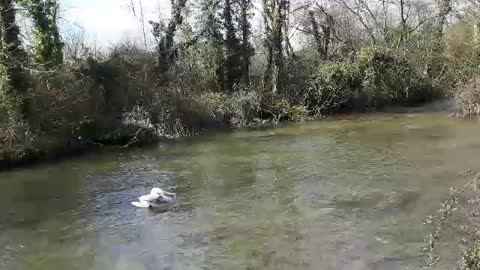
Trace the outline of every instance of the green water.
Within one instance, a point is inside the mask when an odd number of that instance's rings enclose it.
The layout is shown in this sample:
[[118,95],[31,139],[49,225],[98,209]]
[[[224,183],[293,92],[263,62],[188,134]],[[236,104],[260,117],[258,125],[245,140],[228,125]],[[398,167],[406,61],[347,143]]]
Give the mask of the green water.
[[[266,129],[223,133],[121,153],[102,154],[50,165],[44,165],[0,174],[0,270],[110,269],[114,270],[207,269],[406,269],[410,266],[421,266],[424,261],[420,250],[424,245],[423,239],[429,230],[421,221],[436,208],[449,192],[449,186],[461,186],[465,180],[461,173],[480,169],[480,122],[454,119],[442,113],[375,115],[289,125]],[[179,204],[169,212],[157,213],[133,208],[130,203],[153,186],[163,187],[177,193]],[[452,269],[459,250],[453,235],[446,235],[448,244],[441,244],[444,255],[437,269]]]

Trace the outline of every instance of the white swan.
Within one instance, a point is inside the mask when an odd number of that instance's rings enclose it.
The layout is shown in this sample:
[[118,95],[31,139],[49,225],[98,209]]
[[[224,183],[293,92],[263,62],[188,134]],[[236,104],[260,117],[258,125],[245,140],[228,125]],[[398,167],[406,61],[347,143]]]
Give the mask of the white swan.
[[176,202],[176,194],[174,193],[167,192],[159,188],[152,188],[150,194],[139,197],[139,201],[137,202],[132,202],[131,204],[139,208],[168,208],[168,207]]

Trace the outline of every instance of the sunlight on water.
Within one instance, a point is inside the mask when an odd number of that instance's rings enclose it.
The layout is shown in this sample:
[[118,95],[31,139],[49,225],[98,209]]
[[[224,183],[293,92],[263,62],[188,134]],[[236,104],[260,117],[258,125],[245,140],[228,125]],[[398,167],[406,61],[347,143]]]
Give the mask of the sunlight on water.
[[[422,224],[422,219],[432,212],[447,195],[450,186],[461,186],[465,180],[461,174],[469,170],[478,170],[478,157],[480,153],[480,126],[475,121],[452,119],[442,113],[361,116],[212,135],[123,153],[113,153],[87,157],[76,160],[0,174],[0,269],[18,270],[87,269],[139,270],[158,269],[406,269],[410,266],[421,266],[424,260],[420,251],[429,228]],[[179,203],[175,209],[166,213],[156,213],[132,208],[130,203],[153,186],[165,187],[177,193]],[[452,269],[458,246],[451,237],[450,245],[445,245],[443,259],[437,269]]]

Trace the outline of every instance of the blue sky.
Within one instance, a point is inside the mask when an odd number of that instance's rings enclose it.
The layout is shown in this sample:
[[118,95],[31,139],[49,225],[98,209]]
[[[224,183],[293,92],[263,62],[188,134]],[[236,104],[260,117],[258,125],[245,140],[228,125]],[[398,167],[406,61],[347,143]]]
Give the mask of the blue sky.
[[[65,36],[70,31],[76,31],[83,29],[89,43],[95,43],[101,46],[108,46],[114,43],[127,40],[141,40],[141,24],[138,19],[132,14],[131,5],[131,0],[60,0],[62,15],[61,26]],[[159,16],[163,17],[168,16],[169,10],[169,0],[142,0],[142,4],[146,20],[158,20]],[[139,11],[139,0],[132,0]]]

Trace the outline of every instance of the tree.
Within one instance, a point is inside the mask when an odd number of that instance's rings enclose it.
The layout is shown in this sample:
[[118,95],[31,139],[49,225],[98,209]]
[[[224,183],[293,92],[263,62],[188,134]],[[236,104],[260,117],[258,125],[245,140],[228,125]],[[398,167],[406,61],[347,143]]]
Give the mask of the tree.
[[57,22],[57,18],[59,7],[57,0],[20,0],[19,3],[26,11],[28,17],[32,19],[33,23],[33,29],[35,57],[36,62],[42,69],[49,70],[63,63],[63,49],[64,45],[61,39]]
[[19,37],[20,30],[16,24],[16,14],[12,0],[0,0],[0,94],[8,94],[17,97],[21,97],[25,94],[27,89],[22,66],[25,54],[21,46],[21,43]]
[[309,12],[309,16],[311,27],[311,32],[313,37],[316,44],[317,53],[320,55],[323,55],[324,53],[323,47],[322,44],[322,40],[319,28],[319,26],[315,17],[315,15],[314,11],[310,10]]
[[215,84],[216,90],[221,92],[225,90],[226,87],[225,82],[225,62],[226,62],[224,54],[224,41],[222,33],[222,22],[219,14],[221,10],[221,4],[220,0],[202,0],[200,5],[199,18],[201,35],[205,44],[206,53],[206,57],[205,61],[209,63],[207,64],[213,71],[215,79]]
[[443,31],[446,24],[448,15],[449,15],[452,10],[452,1],[450,0],[436,0],[439,9],[438,18],[437,29],[436,34],[437,32],[437,38],[439,39],[443,38]]
[[349,12],[353,15],[354,19],[358,21],[364,29],[369,37],[372,44],[378,44],[377,36],[375,34],[375,28],[378,24],[377,17],[372,10],[368,4],[368,3],[363,0],[356,0],[351,3],[347,0],[336,0]]
[[406,40],[408,31],[407,21],[407,17],[405,8],[406,8],[405,4],[405,0],[399,0],[400,14],[400,32],[401,30],[400,37],[400,41],[403,42]]
[[[148,49],[146,31],[145,22],[145,18],[143,8],[142,0],[138,0],[138,4],[140,13],[139,16],[139,20],[141,24],[142,27],[143,43],[145,51],[149,50]],[[130,0],[130,8],[132,12],[134,17],[137,17],[137,14],[135,5],[133,1],[134,0]]]
[[286,16],[288,16],[287,11],[289,0],[263,0],[263,16],[265,28],[265,46],[267,50],[267,68],[264,77],[264,88],[274,94],[284,91],[284,84],[283,80],[284,74],[284,49],[283,45],[284,37],[284,29]]
[[[317,51],[318,54],[324,59],[328,58],[328,54],[332,37],[332,33],[334,25],[334,21],[333,16],[326,12],[323,6],[318,5],[318,9],[325,18],[324,23],[320,26],[316,18],[316,14],[313,10],[309,10],[308,15],[309,13],[309,17],[311,28],[311,32],[310,32],[314,39]],[[320,33],[320,27],[322,31]]]
[[162,22],[155,22],[151,21],[149,22],[152,26],[153,30],[153,34],[156,39],[157,43],[157,69],[160,77],[160,81],[162,84],[167,83],[163,77],[173,63],[177,55],[177,48],[175,48],[174,40],[176,33],[178,27],[183,23],[184,17],[182,16],[182,12],[186,6],[187,0],[171,0],[171,17],[167,25]]
[[238,23],[240,27],[241,31],[241,43],[240,47],[241,63],[241,73],[245,83],[248,85],[250,82],[250,72],[251,58],[254,52],[253,46],[251,45],[250,40],[251,33],[250,12],[249,12],[252,7],[252,0],[241,0],[240,5],[240,14]]
[[445,65],[443,59],[444,44],[443,40],[444,36],[444,29],[446,25],[448,16],[452,10],[452,5],[451,0],[436,0],[438,8],[438,13],[436,17],[437,19],[434,23],[433,43],[431,45],[431,50],[429,54],[429,58],[427,64],[426,71],[430,78],[434,78],[439,76],[442,72]]
[[241,71],[241,61],[240,42],[236,35],[236,30],[234,24],[233,15],[234,17],[234,11],[232,7],[232,0],[224,0],[223,13],[223,23],[225,31],[225,47],[226,51],[225,64],[225,76],[226,74],[225,86],[228,91],[233,91],[234,86],[238,84],[242,76]]

